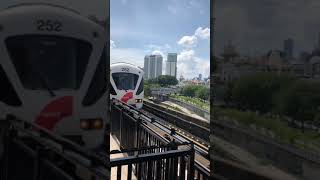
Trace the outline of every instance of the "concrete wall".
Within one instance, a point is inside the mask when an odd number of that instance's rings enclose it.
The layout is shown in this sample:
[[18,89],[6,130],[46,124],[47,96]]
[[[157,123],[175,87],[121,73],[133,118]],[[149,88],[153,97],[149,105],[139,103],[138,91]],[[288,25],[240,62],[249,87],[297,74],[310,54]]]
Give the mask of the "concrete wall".
[[192,117],[184,114],[177,111],[174,111],[170,109],[163,107],[153,103],[147,102],[149,101],[144,101],[145,104],[162,111],[164,111],[178,118],[182,119],[186,121],[191,122],[204,127],[206,128],[210,128],[210,126],[209,121],[205,121],[195,118]]
[[229,142],[245,149],[259,157],[271,160],[274,165],[288,172],[297,176],[301,177],[306,180],[315,180],[319,179],[320,175],[320,155],[315,153],[299,150],[295,148],[288,145],[284,145],[276,142],[270,137],[259,134],[252,131],[249,132],[236,127],[231,124],[226,123],[219,121],[213,121],[210,125],[214,132],[213,132],[216,136],[221,137]]

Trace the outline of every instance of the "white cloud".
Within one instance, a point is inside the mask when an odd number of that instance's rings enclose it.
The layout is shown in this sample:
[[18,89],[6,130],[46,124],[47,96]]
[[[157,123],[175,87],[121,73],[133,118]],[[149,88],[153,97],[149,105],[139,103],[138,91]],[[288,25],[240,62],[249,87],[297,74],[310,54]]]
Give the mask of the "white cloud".
[[150,54],[155,55],[162,55],[160,56],[165,57],[163,52],[159,50],[155,50]]
[[201,73],[204,77],[209,76],[210,66],[210,61],[207,59],[203,59],[198,57],[194,49],[197,45],[198,43],[198,39],[205,39],[209,40],[210,38],[210,30],[211,29],[207,28],[198,27],[193,35],[189,36],[183,36],[178,42],[178,44],[182,46],[184,48],[180,53],[178,56],[178,63],[177,61],[178,73],[177,71],[178,77],[183,74],[183,76],[188,78],[192,78],[196,76]]
[[181,45],[186,48],[196,46],[197,42],[197,37],[193,35],[194,36],[184,36],[177,42],[180,46]]
[[195,51],[193,50],[183,50],[178,56],[178,61],[183,62],[188,61],[192,61],[195,55]]
[[210,63],[209,60],[200,58],[196,56],[196,54],[194,50],[183,50],[178,56],[178,60],[177,65],[178,67],[177,74],[179,78],[181,74],[182,75],[187,78],[192,78],[198,75],[199,74],[203,74],[204,78],[205,77],[209,76],[210,67]]
[[194,35],[188,36],[183,36],[177,43],[185,48],[195,47],[197,45],[198,39],[198,38],[203,39],[209,40],[210,38],[210,28],[206,28],[198,27],[195,32]]
[[210,28],[206,28],[198,27],[196,31],[195,32],[195,36],[196,36],[202,39],[210,39]]
[[116,48],[116,45],[114,41],[112,40],[110,40],[110,49]]
[[145,46],[146,50],[145,51],[146,54],[158,54],[162,55],[163,59],[163,62],[165,62],[167,57],[166,54],[167,56],[168,51],[170,51],[171,47],[169,44],[159,45],[154,44],[150,44]]

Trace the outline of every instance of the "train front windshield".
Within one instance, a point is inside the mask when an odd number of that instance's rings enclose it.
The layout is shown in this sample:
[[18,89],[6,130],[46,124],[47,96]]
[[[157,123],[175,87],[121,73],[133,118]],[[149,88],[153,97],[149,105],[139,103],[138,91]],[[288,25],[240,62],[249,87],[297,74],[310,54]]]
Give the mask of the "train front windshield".
[[77,89],[79,88],[87,66],[92,49],[90,43],[75,39],[55,36],[32,35],[26,35],[24,36],[19,36],[11,37],[6,40],[6,45],[12,61],[21,80],[24,87],[28,89],[44,89],[49,87],[53,90],[62,89]]
[[116,85],[117,89],[122,90],[134,90],[137,84],[139,77],[137,74],[128,73],[124,73],[120,72],[122,73],[114,73],[113,72],[112,77]]

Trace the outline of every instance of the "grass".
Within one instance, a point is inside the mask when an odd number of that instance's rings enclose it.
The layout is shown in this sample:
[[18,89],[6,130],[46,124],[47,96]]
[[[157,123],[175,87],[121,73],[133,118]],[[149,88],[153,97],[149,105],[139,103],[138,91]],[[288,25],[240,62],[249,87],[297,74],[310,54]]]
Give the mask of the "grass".
[[166,108],[168,108],[172,110],[179,111],[177,112],[182,112],[183,114],[184,111],[178,107],[176,106],[172,106],[162,103],[161,104],[162,106]]
[[191,104],[202,109],[209,110],[210,110],[210,106],[209,102],[206,102],[200,99],[191,97],[184,96],[178,95],[171,95],[171,97],[181,101],[187,103]]
[[302,149],[306,149],[318,152],[320,152],[320,134],[313,131],[309,131],[301,132],[301,130],[289,127],[287,123],[282,119],[266,117],[262,115],[258,115],[253,112],[245,112],[234,109],[228,109],[216,107],[215,108],[212,115],[216,117],[215,119],[220,120],[222,116],[235,120],[244,128],[250,128],[250,125],[255,125],[259,129],[265,128],[265,129],[270,131],[274,134],[274,138],[279,142],[290,144],[298,148]]

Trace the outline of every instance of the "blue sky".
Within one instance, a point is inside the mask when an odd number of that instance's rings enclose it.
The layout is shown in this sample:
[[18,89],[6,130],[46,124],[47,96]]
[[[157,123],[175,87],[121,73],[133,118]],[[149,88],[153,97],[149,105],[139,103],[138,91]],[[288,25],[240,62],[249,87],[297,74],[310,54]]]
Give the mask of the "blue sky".
[[111,0],[110,5],[110,13],[111,21],[110,25],[111,53],[111,63],[118,62],[130,62],[143,67],[144,56],[148,54],[161,54],[164,56],[163,73],[165,73],[165,61],[168,52],[174,52],[178,53],[178,78],[181,74],[185,77],[190,78],[197,76],[200,72],[206,78],[209,74],[210,59],[209,61],[209,37],[210,31],[209,27],[210,7],[210,0]]

